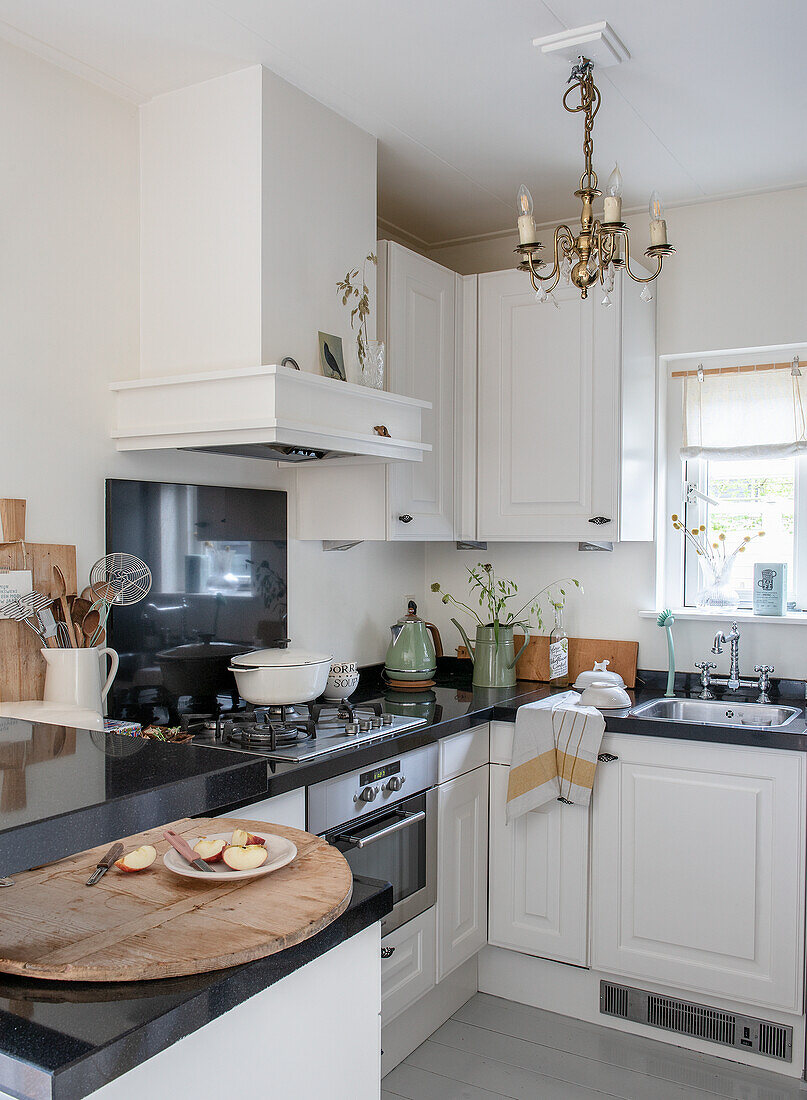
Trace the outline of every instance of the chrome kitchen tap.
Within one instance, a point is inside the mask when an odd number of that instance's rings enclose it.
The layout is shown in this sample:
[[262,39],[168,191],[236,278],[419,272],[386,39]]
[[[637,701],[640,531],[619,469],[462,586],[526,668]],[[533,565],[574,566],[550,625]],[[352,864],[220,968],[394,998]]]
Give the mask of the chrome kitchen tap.
[[732,622],[730,634],[725,635],[723,631],[718,631],[715,635],[712,649],[712,653],[718,655],[722,653],[722,644],[730,643],[730,668],[726,686],[728,691],[737,691],[740,687],[739,658],[739,643],[740,635],[736,622]]

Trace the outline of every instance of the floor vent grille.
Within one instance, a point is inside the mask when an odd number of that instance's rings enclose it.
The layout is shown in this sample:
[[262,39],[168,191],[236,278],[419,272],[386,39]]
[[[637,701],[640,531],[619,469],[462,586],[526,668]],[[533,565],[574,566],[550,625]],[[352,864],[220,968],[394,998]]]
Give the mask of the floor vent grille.
[[743,1049],[783,1061],[792,1061],[792,1027],[741,1015],[720,1009],[650,992],[642,989],[601,980],[600,987],[600,1013],[723,1045]]

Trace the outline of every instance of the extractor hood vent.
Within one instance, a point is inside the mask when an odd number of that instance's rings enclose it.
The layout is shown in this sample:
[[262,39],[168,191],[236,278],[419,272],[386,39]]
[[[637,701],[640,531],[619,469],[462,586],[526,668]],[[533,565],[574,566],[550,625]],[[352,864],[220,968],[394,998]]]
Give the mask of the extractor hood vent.
[[116,425],[113,433],[118,450],[184,449],[286,462],[304,463],[343,458],[363,458],[382,461],[420,461],[430,446],[421,441],[421,413],[430,403],[276,365],[113,383],[110,387],[115,397]]

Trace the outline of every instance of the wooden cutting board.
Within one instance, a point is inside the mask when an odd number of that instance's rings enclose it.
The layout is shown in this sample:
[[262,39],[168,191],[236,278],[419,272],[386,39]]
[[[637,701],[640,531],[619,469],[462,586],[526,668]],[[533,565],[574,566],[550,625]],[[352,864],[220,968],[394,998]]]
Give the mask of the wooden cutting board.
[[[111,869],[91,889],[84,885],[108,844],[50,865],[14,876],[14,886],[0,891],[0,972],[47,980],[88,981],[138,981],[207,972],[263,958],[312,937],[335,919],[347,908],[352,892],[352,872],[342,853],[317,836],[288,827],[238,819],[185,819],[124,839],[126,851],[148,842],[157,847],[158,859],[148,870],[134,874]],[[216,875],[215,885],[178,876],[166,869],[161,858],[169,845],[161,837],[167,827],[189,837],[231,830],[238,826],[264,836],[268,832],[288,838],[298,847],[298,856],[290,865],[255,879],[224,882]]]
[[[573,684],[581,672],[593,669],[595,661],[609,660],[608,671],[620,674],[630,690],[635,687],[638,656],[638,642],[632,641],[569,638],[569,676],[563,683]],[[516,665],[517,677],[522,680],[549,682],[549,636],[531,636],[528,647]],[[524,635],[516,635],[514,639],[517,652],[523,643]]]
[[[76,593],[76,546],[52,544],[25,543],[25,500],[1,499],[0,504],[0,524],[4,541],[0,541],[0,570],[31,569],[34,589],[49,595],[54,592],[53,566],[58,565],[64,574],[68,593]],[[0,618],[0,701],[39,700],[43,696],[45,672],[45,663],[40,653],[41,643],[33,631],[23,624]]]

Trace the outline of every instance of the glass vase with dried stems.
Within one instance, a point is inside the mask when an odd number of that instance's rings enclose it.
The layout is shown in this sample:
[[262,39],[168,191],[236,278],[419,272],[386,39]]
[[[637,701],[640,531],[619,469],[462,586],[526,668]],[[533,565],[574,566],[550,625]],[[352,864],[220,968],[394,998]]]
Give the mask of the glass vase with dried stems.
[[725,611],[736,609],[739,603],[739,595],[731,580],[732,571],[738,555],[745,552],[749,543],[766,534],[762,529],[751,535],[745,535],[733,551],[728,551],[725,532],[720,532],[715,541],[709,542],[706,525],[688,528],[676,513],[671,518],[674,529],[681,532],[695,551],[703,579],[703,584],[696,596],[697,608]]

